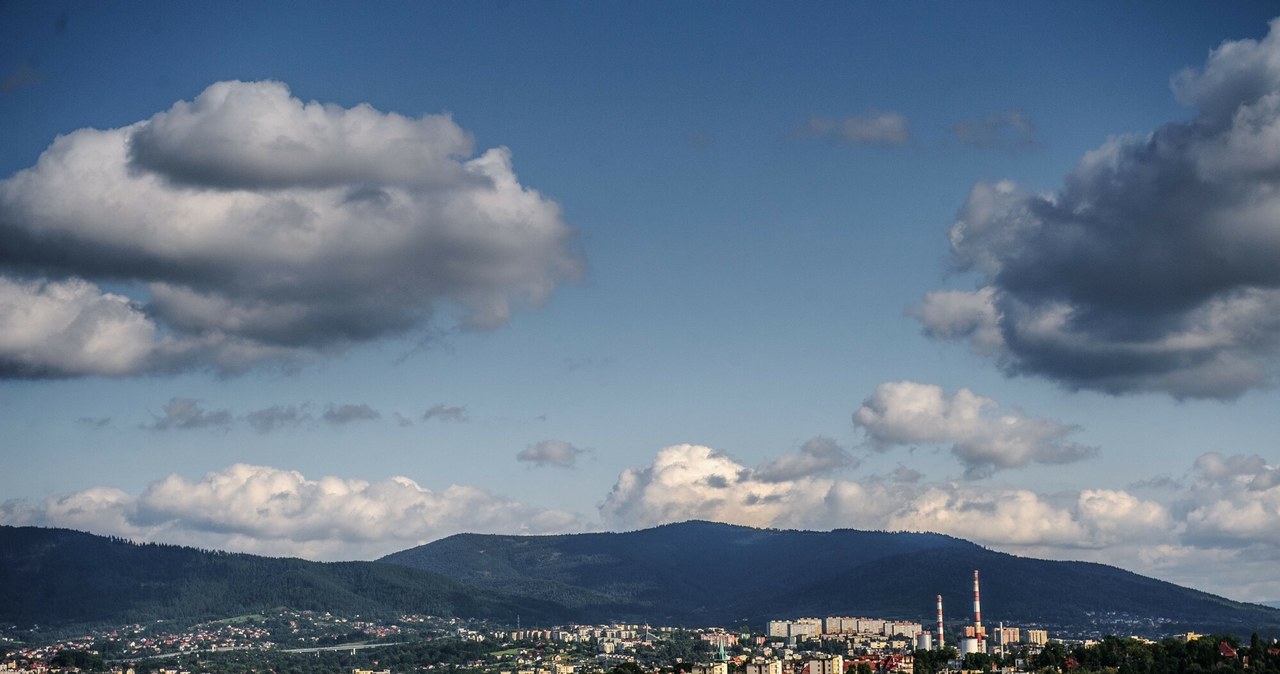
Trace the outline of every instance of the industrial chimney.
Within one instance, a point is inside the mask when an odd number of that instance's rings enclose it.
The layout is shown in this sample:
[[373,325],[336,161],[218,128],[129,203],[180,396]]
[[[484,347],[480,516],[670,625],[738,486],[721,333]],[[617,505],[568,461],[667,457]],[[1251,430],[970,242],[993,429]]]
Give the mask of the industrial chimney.
[[978,652],[986,653],[983,642],[984,632],[982,627],[981,618],[979,579],[979,571],[975,569],[974,574],[973,593],[974,591],[974,627],[975,637],[977,640]]
[[939,593],[937,596],[937,647],[940,651],[945,645],[943,618],[943,608],[942,597]]

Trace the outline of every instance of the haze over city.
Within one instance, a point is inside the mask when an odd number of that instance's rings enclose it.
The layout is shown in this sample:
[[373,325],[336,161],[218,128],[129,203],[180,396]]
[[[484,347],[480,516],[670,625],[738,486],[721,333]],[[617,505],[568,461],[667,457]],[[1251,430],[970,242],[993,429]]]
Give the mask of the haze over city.
[[0,4],[0,524],[64,527],[133,539],[319,560],[368,559],[461,532],[538,534],[628,530],[693,518],[772,528],[935,531],[1024,556],[1101,562],[1243,601],[1280,601],[1280,463],[1276,449],[1280,295],[1280,28],[1268,3],[1105,4],[957,3],[323,3],[77,3]]

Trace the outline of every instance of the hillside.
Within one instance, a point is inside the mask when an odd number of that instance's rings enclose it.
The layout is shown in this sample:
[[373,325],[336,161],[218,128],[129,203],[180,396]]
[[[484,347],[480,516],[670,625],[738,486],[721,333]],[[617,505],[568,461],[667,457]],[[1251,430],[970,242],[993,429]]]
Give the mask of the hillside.
[[135,543],[68,530],[0,526],[0,623],[54,626],[127,623],[161,619],[193,621],[241,614],[276,607],[368,615],[409,613],[512,619],[518,612],[528,620],[560,620],[566,618],[563,608],[535,600],[506,597],[469,587],[440,575],[416,569],[371,562],[322,563],[199,550],[185,547]]
[[1101,632],[1156,634],[1190,630],[1280,635],[1280,609],[1235,602],[1099,564],[1034,560],[991,551],[965,541],[941,535],[840,530],[829,532],[762,530],[700,521],[633,532],[546,536],[457,535],[369,562],[321,563],[130,542],[66,530],[0,526],[0,623],[53,627],[138,622],[160,619],[192,622],[279,607],[378,616],[414,613],[513,621],[518,614],[525,624],[625,621],[662,625],[761,624],[770,618],[835,615],[872,615],[932,622],[935,595],[942,593],[953,629],[969,619],[972,569],[982,570],[984,615],[988,624],[1003,622],[1076,633]]
[[1075,632],[1166,633],[1182,630],[1280,633],[1280,610],[1236,602],[1100,564],[1035,560],[992,551],[959,539],[935,534],[870,532],[847,530],[824,532],[765,530],[704,522],[688,522],[635,532],[531,537],[461,534],[384,557],[383,561],[436,572],[477,588],[566,604],[585,615],[675,624],[755,623],[772,618],[807,615],[874,615],[932,622],[936,595],[943,594],[950,622],[966,621],[972,609],[972,570],[982,571],[984,616],[989,623],[1037,624]]

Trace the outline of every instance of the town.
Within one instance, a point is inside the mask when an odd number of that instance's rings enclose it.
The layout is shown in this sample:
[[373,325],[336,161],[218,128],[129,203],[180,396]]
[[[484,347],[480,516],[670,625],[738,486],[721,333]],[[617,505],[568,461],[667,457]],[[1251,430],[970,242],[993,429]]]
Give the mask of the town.
[[1280,644],[1254,635],[1246,647],[1235,635],[1178,634],[1159,642],[1135,637],[1056,637],[1041,628],[1000,624],[991,630],[982,624],[978,574],[975,570],[973,617],[947,624],[939,595],[934,625],[882,617],[827,616],[770,620],[761,631],[748,626],[691,628],[629,624],[514,627],[440,616],[404,615],[391,619],[344,617],[325,612],[280,609],[177,628],[161,622],[106,629],[72,638],[41,639],[38,629],[9,631],[0,642],[0,672],[7,674],[52,674],[89,671],[116,674],[228,674],[232,672],[273,672],[277,674],[404,674],[411,672],[498,674],[933,674],[946,671],[1040,672],[1101,671],[1123,674],[1168,672],[1241,671],[1280,673]]

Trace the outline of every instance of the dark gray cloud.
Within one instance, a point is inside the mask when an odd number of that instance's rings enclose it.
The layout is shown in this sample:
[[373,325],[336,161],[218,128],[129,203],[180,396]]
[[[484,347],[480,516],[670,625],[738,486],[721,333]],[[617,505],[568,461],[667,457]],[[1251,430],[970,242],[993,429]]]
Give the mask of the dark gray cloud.
[[112,424],[112,419],[109,417],[82,417],[78,419],[78,423],[93,429],[100,429],[108,427]]
[[1233,398],[1248,389],[1271,384],[1280,343],[1280,52],[1280,37],[1275,22],[1265,40],[1227,43],[1213,52],[1203,69],[1184,72],[1174,80],[1178,98],[1197,107],[1198,115],[1189,122],[1168,124],[1147,135],[1117,137],[1085,155],[1055,194],[1031,193],[1007,181],[976,185],[949,234],[957,269],[981,274],[985,285],[975,293],[945,291],[930,294],[916,311],[930,337],[973,340],[976,349],[994,357],[1008,373],[1043,376],[1071,387],[1118,393],[1157,391],[1180,397]]
[[591,450],[576,447],[570,443],[559,440],[548,440],[527,446],[517,454],[517,461],[530,463],[538,467],[552,466],[566,468],[572,468],[576,463],[577,457]]
[[1238,483],[1244,486],[1247,491],[1266,491],[1280,485],[1280,467],[1271,466],[1259,455],[1239,455],[1225,456],[1217,452],[1210,452],[1199,456],[1195,462],[1193,472],[1202,479],[1217,485]]
[[921,472],[900,464],[889,476],[895,482],[910,484],[918,483],[925,475]]
[[465,406],[456,406],[440,404],[436,404],[426,410],[421,417],[423,421],[427,421],[434,420],[446,422],[466,422],[469,418]]
[[341,425],[361,421],[373,421],[381,418],[381,414],[366,404],[344,404],[339,406],[329,405],[322,415],[322,419],[330,424]]
[[[298,100],[279,82],[222,82],[144,121],[121,129],[81,129],[56,138],[37,164],[0,183],[0,274],[41,280],[20,282],[0,276],[0,377],[51,377],[102,374],[121,376],[199,368],[234,372],[263,363],[294,365],[373,339],[410,332],[430,333],[438,304],[457,306],[461,327],[487,329],[505,324],[515,306],[541,304],[562,284],[578,277],[583,267],[557,203],[518,183],[505,147],[474,154],[472,138],[446,115],[409,118],[361,105],[351,108]],[[145,304],[103,292],[98,284],[121,280],[145,284]],[[82,339],[59,338],[73,324]]]
[[784,454],[770,461],[755,471],[755,478],[763,482],[784,482],[829,473],[838,469],[855,467],[860,463],[832,439],[820,436],[808,440],[803,444],[798,452]]
[[304,408],[292,405],[274,405],[270,407],[249,412],[244,417],[245,421],[255,430],[263,434],[288,427],[295,427],[314,420],[310,413],[306,412]]
[[144,427],[154,430],[189,430],[210,428],[221,430],[228,430],[234,422],[234,418],[230,411],[225,409],[213,410],[205,410],[196,399],[174,397],[164,407],[162,415],[155,418],[154,422]]
[[1144,489],[1169,490],[1180,489],[1184,488],[1185,484],[1184,480],[1178,479],[1168,475],[1154,476],[1156,477],[1145,478],[1131,482],[1125,488],[1135,490]]
[[1015,151],[1031,149],[1038,145],[1035,124],[1020,109],[1012,109],[1004,112],[990,114],[978,119],[960,121],[953,124],[950,129],[955,139],[961,143],[980,148],[991,148]]

